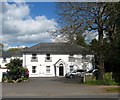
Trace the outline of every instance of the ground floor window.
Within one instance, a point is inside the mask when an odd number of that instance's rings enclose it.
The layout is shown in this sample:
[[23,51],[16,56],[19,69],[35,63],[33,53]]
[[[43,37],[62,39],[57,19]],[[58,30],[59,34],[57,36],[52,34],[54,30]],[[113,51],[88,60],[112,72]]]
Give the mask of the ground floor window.
[[36,66],[32,66],[32,73],[36,73]]
[[73,65],[71,65],[70,68],[70,72],[73,71]]
[[50,73],[50,66],[46,66],[46,73]]

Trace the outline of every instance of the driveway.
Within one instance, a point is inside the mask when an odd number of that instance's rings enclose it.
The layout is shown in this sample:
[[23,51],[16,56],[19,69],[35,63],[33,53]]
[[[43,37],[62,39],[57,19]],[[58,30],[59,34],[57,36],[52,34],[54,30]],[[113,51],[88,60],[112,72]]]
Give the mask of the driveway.
[[118,97],[118,93],[107,93],[104,91],[103,90],[102,86],[91,86],[80,84],[80,81],[77,79],[67,79],[63,77],[59,78],[57,77],[55,78],[30,78],[30,80],[29,82],[17,83],[2,83],[2,94],[3,98],[12,97],[17,97],[23,98],[27,97],[34,98],[62,98],[60,97],[69,98],[67,97],[74,98],[95,98],[93,97],[101,98],[105,97],[106,98],[116,98]]

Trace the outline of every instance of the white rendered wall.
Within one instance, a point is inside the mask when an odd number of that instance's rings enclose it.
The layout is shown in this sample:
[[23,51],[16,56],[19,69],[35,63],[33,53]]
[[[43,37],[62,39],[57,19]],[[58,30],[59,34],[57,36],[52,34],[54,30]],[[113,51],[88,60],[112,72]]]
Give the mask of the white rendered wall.
[[1,69],[0,67],[0,82],[2,82],[3,72],[6,72],[8,70],[6,69]]
[[[52,55],[51,53],[50,58],[51,56],[52,60],[51,62],[46,62],[45,60],[46,54],[37,54],[38,60],[37,62],[31,62],[31,60],[32,54],[27,54],[25,55],[24,53],[23,58],[23,66],[28,68],[29,69],[29,73],[30,77],[50,77],[55,76],[55,68],[54,64],[60,59],[62,59],[62,60],[64,63],[64,77],[66,73],[70,71],[70,67],[68,66],[73,65],[74,65],[74,69],[83,69],[83,67],[82,67],[84,63],[83,61],[82,63],[82,55],[74,55],[75,58],[79,58],[80,59],[76,59],[75,62],[71,62],[67,61],[69,60],[69,55]],[[92,69],[93,65],[92,67],[92,62],[88,62],[87,65],[88,70]],[[56,66],[56,76],[59,76],[59,66]],[[32,66],[36,66],[36,73],[32,73]],[[46,66],[50,66],[50,73],[46,73]],[[92,55],[86,55],[90,57],[90,59],[92,59]]]
[[6,58],[6,62],[3,62],[3,58],[0,58],[0,65],[2,68],[6,68],[6,66],[5,65],[10,62],[11,58]]
[[6,68],[6,66],[4,66],[8,63],[10,63],[10,60],[13,59],[17,59],[17,58],[21,60],[23,60],[23,57],[13,57],[9,58],[6,58],[6,62],[3,61],[3,58],[0,58],[0,64],[1,68]]

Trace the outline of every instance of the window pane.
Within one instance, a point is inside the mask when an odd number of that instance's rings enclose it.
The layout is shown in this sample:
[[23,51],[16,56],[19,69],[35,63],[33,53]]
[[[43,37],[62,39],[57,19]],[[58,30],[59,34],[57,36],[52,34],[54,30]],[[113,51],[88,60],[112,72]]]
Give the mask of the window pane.
[[74,62],[75,60],[74,55],[72,54],[70,54],[68,58],[69,63],[70,62]]
[[47,62],[51,62],[52,61],[52,57],[51,59],[50,54],[46,54],[45,61]]
[[50,57],[45,58],[48,60],[50,60]]
[[50,54],[46,54],[46,56],[50,56]]
[[36,56],[38,54],[32,54],[32,56]]
[[70,54],[71,57],[75,56],[73,55],[75,54]]
[[31,61],[32,62],[36,61],[37,63],[38,59],[37,54],[32,54]]
[[36,66],[32,66],[32,73],[36,73]]
[[6,63],[7,62],[6,58],[3,58],[3,61],[1,62]]
[[36,59],[36,57],[32,57],[32,59]]
[[73,71],[73,66],[70,66],[70,72]]
[[50,73],[50,66],[46,66],[46,73]]

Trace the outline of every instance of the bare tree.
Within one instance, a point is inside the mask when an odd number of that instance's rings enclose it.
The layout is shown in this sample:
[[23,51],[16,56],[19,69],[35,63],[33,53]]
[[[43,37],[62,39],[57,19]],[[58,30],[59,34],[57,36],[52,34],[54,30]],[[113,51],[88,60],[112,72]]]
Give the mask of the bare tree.
[[[64,35],[65,34],[69,34],[70,41],[71,40],[72,40],[75,34],[77,36],[79,34],[84,34],[85,31],[92,31],[93,35],[96,32],[98,32],[98,37],[99,51],[97,51],[98,56],[99,68],[100,71],[99,76],[99,80],[103,80],[104,72],[105,74],[104,63],[104,52],[103,47],[104,41],[104,37],[105,33],[107,36],[106,31],[107,31],[108,35],[111,32],[112,35],[114,30],[115,30],[114,21],[108,21],[113,12],[114,14],[115,12],[114,10],[110,11],[115,3],[95,2],[90,3],[84,2],[62,2],[57,4],[58,12],[60,18],[59,18],[62,29],[61,29],[60,33]],[[113,27],[112,32],[110,31],[111,29]],[[115,16],[116,18],[116,15]],[[113,24],[110,24],[111,23]]]

